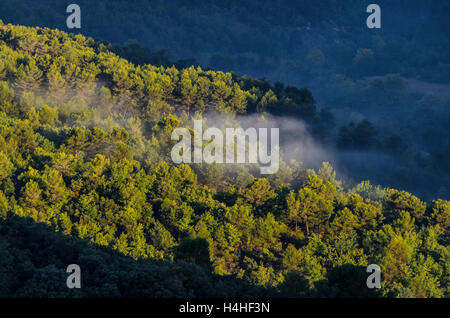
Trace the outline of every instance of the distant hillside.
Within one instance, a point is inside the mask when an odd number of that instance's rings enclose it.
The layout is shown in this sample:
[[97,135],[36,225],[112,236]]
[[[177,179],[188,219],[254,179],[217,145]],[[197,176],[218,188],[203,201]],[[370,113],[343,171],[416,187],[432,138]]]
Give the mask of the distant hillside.
[[[310,75],[330,71],[355,76],[394,73],[415,77],[421,76],[438,81],[449,81],[450,48],[448,35],[450,10],[448,1],[442,0],[427,1],[381,0],[377,2],[382,8],[382,30],[367,30],[365,23],[367,17],[366,6],[372,2],[364,0],[339,1],[335,0],[312,1],[308,0],[267,1],[248,0],[244,1],[187,1],[180,0],[166,1],[156,0],[134,1],[91,1],[81,0],[76,2],[82,7],[82,33],[120,45],[136,41],[152,51],[167,49],[171,60],[195,58],[204,66],[251,75],[303,86],[308,85]],[[1,18],[6,22],[44,26],[66,30],[66,7],[71,2],[52,0],[4,0],[0,5]],[[374,54],[373,59],[378,62],[376,68],[370,60],[356,66],[352,61],[360,48],[370,48]],[[317,49],[325,56],[325,65],[314,65],[314,70],[305,59],[309,56],[313,59]]]

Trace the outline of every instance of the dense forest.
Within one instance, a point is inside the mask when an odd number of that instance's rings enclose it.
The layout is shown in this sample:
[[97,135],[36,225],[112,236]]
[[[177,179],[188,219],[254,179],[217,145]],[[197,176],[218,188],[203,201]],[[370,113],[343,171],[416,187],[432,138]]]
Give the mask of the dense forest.
[[[279,172],[263,178],[254,165],[186,164],[174,165],[170,159],[171,133],[175,127],[190,127],[191,119],[220,117],[224,121],[245,124],[245,118],[255,117],[263,123],[282,116],[293,117],[303,122],[308,133],[321,141],[332,137],[333,120],[329,112],[319,107],[309,90],[197,67],[136,65],[110,51],[111,46],[84,36],[46,28],[0,24],[0,297],[149,296],[153,297],[260,296],[310,297],[449,297],[450,252],[449,248],[450,202],[441,199],[425,202],[409,192],[372,185],[368,180],[352,186],[339,180],[332,166],[326,161],[313,170],[283,154]],[[65,267],[72,262],[83,267],[86,286],[78,291],[65,288]],[[347,127],[338,142],[345,148],[353,130],[360,131],[353,142],[364,143],[372,128],[369,121]],[[382,288],[376,291],[366,288],[367,264],[379,264],[382,272]]]
[[291,98],[292,90],[284,91],[280,83],[308,88],[320,109],[327,112],[322,114],[322,124],[315,129],[328,154],[324,160],[330,162],[343,182],[350,183],[369,178],[374,183],[412,192],[428,201],[440,198],[450,199],[450,115],[448,111],[450,104],[450,7],[448,0],[377,0],[382,10],[382,29],[368,29],[365,24],[369,0],[323,0],[319,1],[303,0],[273,1],[250,0],[210,1],[156,0],[134,1],[76,1],[82,9],[82,28],[69,30],[66,26],[66,8],[70,1],[52,0],[5,0],[0,3],[1,19],[7,23],[56,28],[93,37],[113,44],[103,43],[112,51],[136,65],[175,66],[180,69],[201,65],[203,70],[219,70],[257,78],[267,78],[272,85],[263,81],[247,84],[248,90],[254,86],[268,94],[266,99],[272,108],[280,108],[278,102],[286,96]]
[[[321,72],[327,68],[338,74],[351,75],[378,75],[390,73],[400,73],[410,77],[420,76],[437,81],[450,81],[448,28],[450,8],[447,0],[426,1],[416,0],[380,0],[376,2],[383,8],[382,29],[368,30],[365,23],[367,17],[366,8],[373,1],[363,0],[322,0],[318,3],[308,0],[288,0],[283,2],[250,0],[210,1],[195,0],[188,2],[181,0],[164,1],[160,0],[94,2],[85,0],[78,0],[77,4],[82,8],[83,16],[82,29],[70,31],[79,32],[117,44],[141,44],[152,51],[165,50],[171,59],[183,59],[194,58],[202,65],[220,69],[228,69],[243,73],[253,72],[258,77],[262,76],[288,83],[299,84],[299,80],[305,80],[314,72]],[[21,0],[11,1],[5,0],[0,5],[3,21],[29,25],[65,29],[66,7],[72,2],[57,0]],[[357,63],[352,63],[358,51]]]

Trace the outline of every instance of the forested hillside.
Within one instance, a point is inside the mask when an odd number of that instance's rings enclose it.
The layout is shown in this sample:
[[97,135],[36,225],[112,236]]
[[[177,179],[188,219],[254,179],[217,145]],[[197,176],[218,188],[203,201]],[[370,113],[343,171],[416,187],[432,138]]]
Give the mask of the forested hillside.
[[[212,69],[260,78],[265,77],[268,81],[250,82],[245,88],[257,87],[265,98],[265,104],[274,109],[280,108],[279,101],[300,94],[291,89],[286,91],[279,82],[300,87],[307,87],[323,112],[314,132],[332,153],[327,160],[333,163],[339,177],[346,183],[370,178],[374,183],[394,187],[414,193],[428,201],[439,198],[450,199],[450,80],[450,6],[448,0],[380,0],[376,2],[381,8],[382,29],[368,29],[366,25],[368,0],[292,0],[280,2],[272,0],[190,1],[179,0],[111,1],[76,1],[81,8],[82,24],[80,29],[67,29],[66,24],[66,8],[70,1],[54,0],[5,0],[0,3],[1,19],[7,23],[56,28],[93,37],[113,44],[104,43],[109,49],[137,65],[149,64],[170,67],[174,64],[180,69],[200,65],[205,70]],[[247,109],[256,110],[253,102]]]
[[[251,165],[173,165],[170,159],[171,133],[175,127],[189,126],[191,117],[207,117],[213,113],[233,119],[237,114],[258,116],[262,120],[279,115],[287,115],[302,119],[312,134],[326,138],[329,115],[318,109],[309,90],[282,86],[218,71],[145,65],[137,66],[109,51],[107,46],[93,39],[56,30],[0,24],[0,266],[0,296],[75,296],[64,288],[66,263],[79,263],[95,281],[79,292],[83,296],[262,296],[267,295],[298,296],[326,296],[443,297],[449,294],[449,251],[450,202],[443,200],[424,202],[409,192],[374,186],[365,181],[350,189],[340,182],[329,164],[323,163],[320,169],[312,170],[295,161],[283,162],[278,173],[265,178]],[[366,266],[374,262],[382,268],[382,289],[374,293],[366,287]]]
[[[121,45],[139,43],[152,51],[166,50],[172,59],[194,58],[199,61],[202,65],[260,76],[295,84],[305,82],[312,73],[320,73],[328,69],[335,73],[349,75],[377,75],[389,73],[401,73],[408,76],[422,75],[426,78],[449,82],[449,44],[446,30],[450,27],[448,17],[450,10],[448,2],[444,0],[423,1],[419,0],[380,0],[376,2],[383,8],[382,30],[367,30],[365,23],[367,17],[366,8],[372,2],[367,0],[322,0],[318,2],[307,0],[288,0],[283,2],[250,0],[208,1],[158,0],[97,2],[78,0],[77,4],[82,8],[83,16],[82,30],[72,30]],[[12,1],[4,0],[0,6],[0,11],[5,22],[65,29],[66,7],[72,2],[56,0],[18,0]],[[353,64],[353,59],[359,49],[361,62]]]

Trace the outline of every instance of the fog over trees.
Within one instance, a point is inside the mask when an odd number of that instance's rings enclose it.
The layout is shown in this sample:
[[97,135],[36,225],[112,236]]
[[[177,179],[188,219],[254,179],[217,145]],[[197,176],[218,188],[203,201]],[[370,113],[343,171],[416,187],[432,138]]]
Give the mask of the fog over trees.
[[[377,132],[382,130],[365,119],[336,127],[329,111],[317,102],[311,90],[200,67],[167,66],[133,63],[117,54],[129,55],[126,50],[85,36],[47,28],[29,27],[0,23],[0,275],[0,297],[214,297],[237,296],[256,297],[448,297],[450,203],[444,199],[424,200],[414,193],[372,183],[341,180],[331,164],[319,161],[313,169],[281,152],[280,171],[270,176],[261,176],[257,165],[173,164],[169,154],[174,144],[171,134],[175,127],[190,127],[192,118],[219,118],[244,127],[246,119],[269,123],[286,117],[299,125],[298,135],[312,139],[317,148],[348,151],[382,153],[404,152],[394,135],[384,143]],[[70,290],[65,286],[66,266],[73,263],[82,267],[89,288]],[[366,287],[366,266],[378,263],[383,273],[382,288],[373,290]],[[374,87],[388,90],[392,100],[402,97],[397,91],[399,76],[393,75],[376,81]],[[445,172],[445,159],[435,161],[444,165],[430,168]]]

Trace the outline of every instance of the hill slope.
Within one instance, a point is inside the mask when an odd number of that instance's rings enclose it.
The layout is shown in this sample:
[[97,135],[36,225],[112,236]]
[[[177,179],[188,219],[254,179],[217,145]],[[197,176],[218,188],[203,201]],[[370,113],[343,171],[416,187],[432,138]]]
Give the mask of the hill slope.
[[[130,280],[144,276],[155,266],[162,272],[140,289],[132,290],[128,295],[163,296],[214,296],[213,286],[222,280],[213,274],[206,279],[211,292],[201,293],[194,273],[209,272],[245,281],[235,289],[232,281],[223,284],[223,293],[230,295],[246,295],[254,291],[249,285],[264,287],[270,290],[254,289],[256,294],[274,291],[292,296],[350,296],[373,295],[365,285],[364,267],[372,263],[380,264],[383,275],[381,296],[424,297],[448,297],[450,202],[441,200],[426,204],[410,193],[393,189],[382,189],[364,182],[353,189],[343,188],[330,165],[325,163],[317,171],[307,170],[299,163],[282,164],[279,173],[262,179],[254,167],[245,165],[231,168],[225,165],[172,165],[170,158],[172,128],[189,125],[189,114],[205,115],[212,110],[222,116],[255,111],[270,104],[265,97],[272,87],[265,82],[197,68],[178,70],[174,67],[136,66],[108,51],[105,45],[80,35],[71,35],[55,30],[0,24],[0,220],[2,252],[0,267],[9,268],[14,264],[25,264],[12,272],[2,271],[3,293],[10,296],[23,296],[32,282],[59,296],[72,296],[61,292],[61,287],[45,286],[46,276],[63,270],[66,248],[78,255],[85,255],[85,243],[67,243],[71,239],[57,237],[64,235],[81,239],[136,259],[136,263],[117,254],[91,250],[100,258],[92,263],[103,263],[111,257],[112,264],[104,268],[107,276],[122,266],[138,272]],[[278,87],[281,102],[273,112],[294,113],[313,125],[320,117],[311,94],[305,89]],[[49,235],[50,246],[42,252],[32,243],[20,239],[35,235],[18,221],[13,220],[25,217],[46,225],[59,235]],[[180,283],[186,287],[178,294],[162,293],[155,287],[181,272],[189,276]],[[177,263],[161,267],[140,260],[147,258]],[[98,284],[100,289],[107,287],[123,296],[122,286]],[[80,265],[90,266],[91,261],[79,256]],[[25,254],[30,261],[21,259]]]

